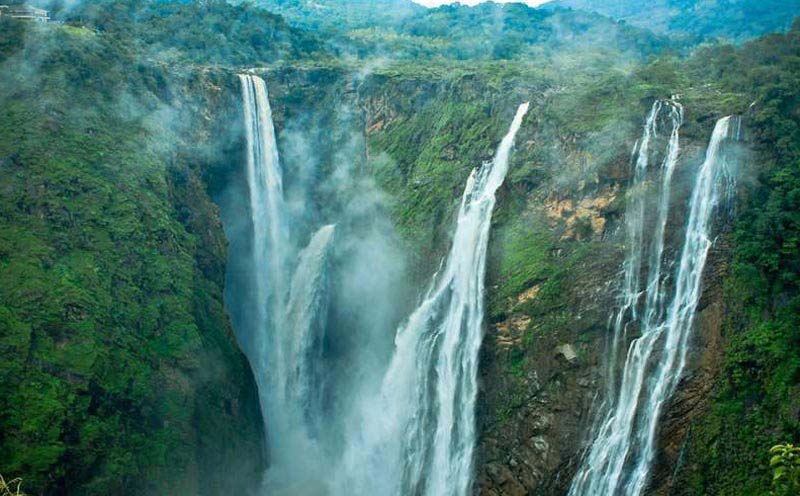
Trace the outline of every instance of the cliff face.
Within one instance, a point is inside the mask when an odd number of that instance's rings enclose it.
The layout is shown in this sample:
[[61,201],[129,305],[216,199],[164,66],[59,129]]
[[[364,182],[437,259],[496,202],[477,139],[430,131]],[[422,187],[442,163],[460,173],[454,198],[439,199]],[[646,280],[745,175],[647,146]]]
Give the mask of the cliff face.
[[0,393],[6,406],[0,416],[0,473],[23,476],[29,492],[49,494],[185,494],[243,492],[257,479],[262,463],[261,422],[252,374],[237,346],[221,299],[226,245],[216,211],[199,174],[209,156],[196,152],[193,139],[203,140],[213,134],[205,110],[211,102],[183,98],[197,90],[214,97],[212,81],[172,78],[166,70],[141,63],[89,31],[54,26],[10,41],[7,47],[24,40],[25,46],[2,59],[0,146],[0,226],[0,347]]
[[[604,382],[611,332],[609,325],[617,307],[624,242],[624,203],[630,172],[628,151],[637,138],[634,131],[626,136],[608,136],[607,145],[621,152],[600,159],[588,152],[585,140],[571,136],[560,140],[564,147],[561,166],[567,169],[582,167],[597,171],[595,184],[581,184],[571,191],[558,184],[545,184],[531,196],[532,214],[547,222],[529,240],[549,238],[558,240],[543,261],[564,269],[555,292],[550,296],[544,290],[550,281],[534,281],[526,291],[508,297],[497,321],[489,325],[484,346],[483,393],[482,412],[484,435],[480,449],[478,479],[480,495],[566,494],[577,466],[592,440],[597,410],[604,399]],[[722,368],[722,287],[731,251],[725,242],[726,222],[720,222],[715,231],[723,236],[716,243],[704,276],[703,292],[686,371],[676,393],[667,406],[659,431],[657,467],[648,494],[661,494],[670,486],[691,424],[705,409],[714,379]],[[687,197],[697,165],[702,162],[705,143],[702,128],[708,120],[707,110],[690,111],[685,127],[667,231],[667,253],[672,259],[680,252],[687,215]]]
[[[510,111],[518,101],[530,100],[535,103],[518,137],[509,178],[502,189],[493,228],[488,279],[488,326],[482,354],[479,426],[482,433],[476,466],[479,492],[486,495],[565,494],[577,465],[590,440],[595,411],[602,399],[609,321],[614,311],[622,259],[625,196],[630,174],[630,150],[641,131],[640,124],[651,100],[630,101],[588,123],[556,115],[566,99],[575,97],[576,88],[555,88],[546,81],[508,79],[509,94],[490,83],[484,74],[467,72],[457,76],[411,77],[388,70],[378,71],[356,86],[367,140],[367,166],[396,201],[395,218],[412,253],[414,272],[419,281],[425,281],[448,246],[448,234],[460,188],[470,169],[491,158],[495,142]],[[711,381],[721,369],[721,287],[729,256],[728,244],[717,242],[704,281],[704,292],[687,373],[665,415],[659,444],[661,450],[653,492],[669,485],[672,474],[666,472],[677,463],[689,424],[706,408]],[[683,152],[675,182],[676,190],[668,230],[668,251],[673,254],[680,249],[686,216],[686,199],[713,123],[713,110],[701,100],[685,102],[691,113],[684,129]]]

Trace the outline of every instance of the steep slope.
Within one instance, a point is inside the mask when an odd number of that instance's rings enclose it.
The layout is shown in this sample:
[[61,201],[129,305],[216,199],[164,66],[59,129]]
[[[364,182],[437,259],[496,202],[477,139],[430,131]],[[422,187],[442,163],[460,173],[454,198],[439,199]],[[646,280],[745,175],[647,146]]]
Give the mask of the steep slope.
[[[529,72],[522,66],[479,65],[419,72],[412,65],[380,68],[357,89],[364,101],[369,154],[375,175],[396,200],[395,214],[420,274],[429,273],[445,248],[458,190],[472,163],[490,158],[491,146],[483,137],[495,134],[516,101],[533,100],[530,122],[521,129],[507,185],[501,191],[492,233],[492,258],[489,264],[489,327],[483,348],[478,483],[486,495],[559,494],[566,492],[589,437],[593,403],[603,389],[604,351],[610,309],[615,308],[615,285],[622,258],[620,219],[629,177],[630,150],[640,133],[642,120],[654,98],[680,93],[688,116],[681,133],[683,151],[677,167],[672,215],[668,223],[668,252],[680,246],[690,181],[702,157],[716,119],[728,113],[744,113],[746,126],[752,126],[758,149],[772,142],[777,155],[760,154],[756,161],[743,160],[743,198],[753,193],[752,176],[762,174],[765,186],[754,201],[772,196],[773,207],[762,214],[755,203],[743,202],[737,235],[728,221],[714,227],[719,236],[711,251],[686,373],[666,411],[657,442],[656,494],[697,494],[735,493],[745,483],[750,493],[766,492],[770,485],[767,451],[771,445],[796,439],[795,402],[776,399],[796,396],[796,360],[786,355],[797,339],[790,323],[795,310],[766,310],[778,301],[757,296],[741,310],[735,310],[747,273],[765,272],[764,291],[783,301],[792,301],[796,244],[790,239],[783,250],[765,248],[797,231],[793,218],[794,141],[780,136],[794,129],[793,79],[797,70],[790,67],[797,54],[791,37],[771,36],[737,51],[729,46],[700,51],[689,62],[665,59],[633,71],[568,82],[548,79],[546,65]],[[737,239],[750,238],[752,215],[766,226],[782,226],[772,234],[760,231],[739,250]],[[738,394],[728,383],[726,369],[738,377],[751,377],[748,393]],[[781,252],[779,270],[770,264],[771,254]],[[758,350],[758,341],[770,342],[768,354]],[[742,317],[742,312],[762,320],[760,325]],[[775,58],[784,61],[778,69],[770,66]],[[741,260],[732,273],[731,257]],[[774,89],[762,83],[775,80]]]
[[[800,180],[800,102],[798,61],[800,57],[800,22],[788,34],[765,36],[736,51],[720,48],[694,60],[692,70],[696,74],[713,74],[715,89],[741,93],[740,103],[755,102],[745,118],[752,144],[752,155],[747,157],[745,176],[755,183],[739,210],[739,217],[729,241],[732,257],[729,274],[721,286],[722,312],[708,315],[721,326],[720,343],[724,356],[711,387],[698,381],[675,400],[676,410],[664,420],[665,441],[660,473],[656,475],[658,494],[688,495],[713,494],[724,496],[766,493],[772,478],[767,450],[774,445],[800,440],[800,364],[797,352],[800,341],[800,283],[799,202]],[[699,415],[688,425],[681,414],[691,404],[700,404]],[[775,494],[794,494],[798,486],[781,490],[775,486]]]
[[212,97],[214,84],[200,75],[167,82],[164,72],[137,59],[118,44],[90,30],[53,25],[40,26],[4,20],[0,22],[0,115],[0,191],[0,353],[0,394],[6,406],[0,413],[0,473],[24,475],[28,491],[45,494],[221,494],[229,490],[243,494],[257,479],[263,464],[260,414],[252,374],[236,343],[222,302],[225,244],[217,215],[195,168],[206,159],[198,143],[211,142],[202,112],[209,111],[201,101],[191,101],[192,86]]
[[546,4],[544,8],[565,7],[599,13],[631,24],[663,33],[667,32],[704,38],[708,37],[729,39],[739,41],[758,36],[766,33],[788,29],[794,17],[800,14],[800,0],[716,0],[712,1],[690,0],[657,0],[646,2],[635,0],[556,0]]

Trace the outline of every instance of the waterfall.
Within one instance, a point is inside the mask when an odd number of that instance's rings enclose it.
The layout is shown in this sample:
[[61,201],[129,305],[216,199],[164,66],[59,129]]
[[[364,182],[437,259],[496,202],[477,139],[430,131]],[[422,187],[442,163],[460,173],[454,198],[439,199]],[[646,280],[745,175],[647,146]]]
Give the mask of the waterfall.
[[322,413],[324,373],[322,368],[323,356],[322,352],[326,328],[329,296],[328,287],[328,263],[330,248],[333,239],[335,227],[330,225],[321,228],[312,238],[309,244],[299,255],[297,267],[292,280],[290,297],[287,312],[287,322],[291,327],[284,345],[283,362],[277,367],[289,375],[283,382],[285,401],[296,409],[294,415],[305,420],[306,426],[312,433],[318,431]]
[[288,239],[283,192],[282,176],[271,109],[265,82],[259,76],[242,74],[239,78],[241,83],[247,146],[246,167],[251,219],[253,234],[252,247],[255,313],[250,346],[250,359],[257,382],[262,409],[266,419],[276,412],[270,393],[272,387],[268,365],[277,361],[274,351],[278,349],[270,338],[270,332],[274,337],[275,324],[281,321],[285,305]]
[[[665,230],[669,207],[671,182],[679,151],[679,129],[682,122],[682,110],[676,102],[655,103],[648,119],[639,149],[631,195],[626,213],[628,240],[621,308],[616,315],[614,329],[616,343],[624,341],[625,326],[629,323],[639,326],[640,336],[632,341],[628,350],[618,387],[614,385],[615,401],[603,419],[588,453],[571,486],[569,495],[614,495],[637,496],[644,491],[655,454],[655,440],[658,421],[664,405],[673,393],[685,366],[688,342],[701,292],[702,276],[711,242],[710,233],[713,215],[720,201],[720,191],[730,196],[734,190],[730,165],[721,150],[723,141],[738,129],[738,120],[726,117],[718,121],[713,132],[704,161],[695,178],[684,244],[680,257],[671,301],[666,309],[663,267]],[[628,279],[639,281],[639,275],[628,272],[641,270],[645,204],[643,186],[649,180],[647,170],[640,170],[640,164],[647,165],[648,158],[641,155],[648,152],[644,145],[654,133],[659,112],[665,105],[670,108],[672,131],[662,169],[656,205],[656,218],[650,240],[646,286],[640,289],[638,281],[628,285]],[[635,310],[643,305],[643,311]]]
[[[642,137],[635,145],[633,153],[636,158],[626,211],[626,258],[624,263],[623,280],[621,291],[620,306],[614,317],[613,332],[613,339],[607,371],[607,397],[613,397],[616,383],[616,367],[621,340],[625,337],[625,323],[629,316],[635,320],[637,313],[637,304],[640,294],[644,227],[646,202],[648,195],[646,182],[650,158],[651,141],[657,136],[657,121],[664,102],[656,99],[646,119]],[[673,121],[673,135],[669,145],[675,147],[677,153],[679,143],[677,134],[681,123]],[[681,108],[679,116],[683,116]]]
[[[287,209],[284,202],[282,174],[266,84],[259,76],[244,74],[239,76],[242,90],[247,147],[247,174],[252,230],[252,278],[254,315],[249,346],[249,358],[253,367],[266,426],[271,463],[275,469],[269,475],[269,485],[284,486],[318,461],[320,449],[314,439],[318,431],[323,403],[324,374],[321,370],[328,304],[328,260],[335,226],[324,226],[313,235],[307,247],[296,256],[291,247]],[[305,463],[296,462],[299,455],[306,456]]]
[[516,134],[529,107],[527,103],[519,107],[507,135],[503,139],[492,161],[473,171],[468,180],[461,202],[451,251],[420,304],[396,334],[395,352],[384,379],[379,398],[367,405],[356,436],[360,438],[345,455],[347,477],[337,492],[343,494],[380,494],[391,495],[466,496],[471,490],[474,446],[476,434],[475,419],[478,357],[483,333],[485,264],[495,194],[508,172],[510,154]]

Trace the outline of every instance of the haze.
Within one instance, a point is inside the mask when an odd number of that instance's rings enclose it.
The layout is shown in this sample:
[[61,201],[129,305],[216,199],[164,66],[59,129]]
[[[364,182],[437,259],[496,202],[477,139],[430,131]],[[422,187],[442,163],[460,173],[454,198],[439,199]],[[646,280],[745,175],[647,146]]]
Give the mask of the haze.
[[[476,5],[484,2],[481,0],[459,0],[461,2],[441,0],[414,0],[415,2],[428,7],[434,7],[446,4],[459,3],[466,5]],[[549,0],[528,0],[524,1],[516,0],[493,0],[497,3],[525,3],[531,6],[537,6],[545,3]]]

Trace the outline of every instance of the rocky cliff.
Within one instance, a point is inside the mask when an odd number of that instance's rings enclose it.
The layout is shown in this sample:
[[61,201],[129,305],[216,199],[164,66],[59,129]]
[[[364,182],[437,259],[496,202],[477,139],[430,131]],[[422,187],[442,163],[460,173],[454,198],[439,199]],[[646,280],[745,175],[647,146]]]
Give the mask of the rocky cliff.
[[[499,85],[467,67],[455,76],[442,74],[410,75],[395,67],[381,69],[351,84],[340,101],[361,109],[357,125],[366,135],[366,170],[374,174],[395,200],[395,218],[414,257],[413,271],[421,281],[426,279],[449,243],[447,237],[460,186],[471,168],[491,158],[493,140],[516,101],[533,100],[530,118],[521,129],[509,179],[502,190],[495,218],[489,272],[489,321],[482,357],[480,421],[482,436],[477,466],[479,491],[485,495],[564,494],[591,434],[595,410],[602,398],[608,322],[616,302],[616,291],[622,258],[621,224],[630,172],[630,149],[640,133],[640,123],[655,94],[623,105],[586,123],[557,115],[566,100],[585,90],[555,87],[549,80],[523,79],[516,74]],[[704,406],[709,380],[720,371],[720,289],[729,254],[724,243],[718,243],[709,271],[688,374],[668,412],[662,435],[663,467],[675,466],[688,424]],[[673,216],[670,220],[670,250],[675,251],[680,244],[690,175],[701,160],[715,111],[700,100],[697,111],[690,110]]]

